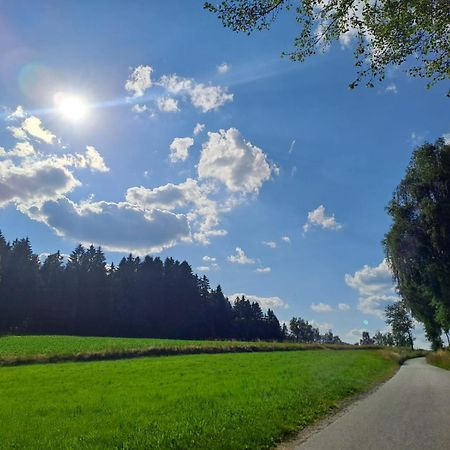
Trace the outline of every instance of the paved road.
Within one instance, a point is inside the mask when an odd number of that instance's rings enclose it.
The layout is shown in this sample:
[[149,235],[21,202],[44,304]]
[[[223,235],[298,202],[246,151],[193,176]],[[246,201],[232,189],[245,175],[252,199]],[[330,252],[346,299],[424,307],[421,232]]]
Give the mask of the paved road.
[[340,416],[330,425],[310,437],[306,442],[293,448],[297,450],[436,450],[450,450],[450,372],[427,364],[424,357],[406,361],[397,374],[374,393],[351,406],[347,412]]

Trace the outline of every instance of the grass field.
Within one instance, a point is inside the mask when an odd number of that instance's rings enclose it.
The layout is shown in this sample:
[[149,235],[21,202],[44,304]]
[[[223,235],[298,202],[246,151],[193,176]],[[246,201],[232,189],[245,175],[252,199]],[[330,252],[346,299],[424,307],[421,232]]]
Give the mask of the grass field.
[[213,353],[282,350],[297,350],[318,348],[351,349],[355,347],[346,345],[341,346],[337,345],[304,344],[269,342],[215,341],[152,339],[124,338],[95,337],[59,336],[5,336],[0,338],[0,365],[8,365],[38,362],[54,362],[65,361],[115,359],[127,358],[139,356],[203,353]]
[[450,350],[446,349],[448,350],[443,350],[435,352],[432,352],[427,355],[427,361],[428,363],[447,370],[450,370]]
[[342,400],[363,391],[392,374],[397,364],[377,351],[326,351],[315,351],[196,355],[111,361],[32,365],[0,368],[0,441],[2,449],[202,449],[254,449],[271,448],[278,441],[327,413]]

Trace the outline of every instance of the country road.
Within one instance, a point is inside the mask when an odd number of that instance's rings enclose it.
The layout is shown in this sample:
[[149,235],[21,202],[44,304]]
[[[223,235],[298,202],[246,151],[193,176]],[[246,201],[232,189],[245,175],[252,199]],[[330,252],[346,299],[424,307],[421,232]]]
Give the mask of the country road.
[[330,425],[310,436],[305,442],[285,448],[300,450],[444,450],[450,450],[450,372],[428,365],[423,357],[405,362],[396,375],[372,394],[352,405]]

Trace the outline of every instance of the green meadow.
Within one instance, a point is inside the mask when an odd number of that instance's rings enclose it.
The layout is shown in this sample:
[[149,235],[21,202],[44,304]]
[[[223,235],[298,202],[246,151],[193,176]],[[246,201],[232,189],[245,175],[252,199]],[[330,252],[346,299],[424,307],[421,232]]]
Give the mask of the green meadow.
[[5,336],[0,338],[0,365],[8,365],[38,362],[54,362],[65,361],[114,359],[129,358],[139,356],[150,356],[201,353],[248,352],[261,351],[293,350],[314,349],[353,349],[353,346],[345,345],[300,344],[292,343],[268,342],[218,341],[126,338],[102,337],[52,336]]
[[[336,408],[342,400],[364,391],[390,376],[398,365],[394,360],[375,350],[321,351],[301,351],[186,355],[87,362],[24,365],[0,368],[0,440],[2,449],[252,449],[273,448],[277,443]],[[75,337],[69,352],[98,346],[96,339],[77,342]],[[12,354],[3,343],[2,354]],[[18,353],[33,351],[25,346]],[[55,347],[49,346],[45,351],[54,353]]]

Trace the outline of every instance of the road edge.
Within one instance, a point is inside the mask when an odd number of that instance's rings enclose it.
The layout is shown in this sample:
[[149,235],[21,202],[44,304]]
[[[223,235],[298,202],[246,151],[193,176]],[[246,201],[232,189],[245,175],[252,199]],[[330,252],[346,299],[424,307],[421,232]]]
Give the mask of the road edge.
[[368,390],[346,399],[340,401],[336,407],[322,418],[300,430],[296,435],[278,444],[273,450],[296,450],[298,446],[307,441],[310,437],[326,428],[347,412],[358,403],[373,394],[383,386],[387,382],[395,376],[401,368],[402,364],[399,364],[385,379],[377,383]]

